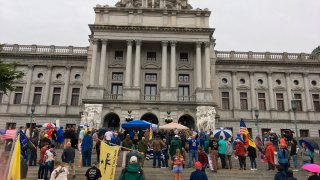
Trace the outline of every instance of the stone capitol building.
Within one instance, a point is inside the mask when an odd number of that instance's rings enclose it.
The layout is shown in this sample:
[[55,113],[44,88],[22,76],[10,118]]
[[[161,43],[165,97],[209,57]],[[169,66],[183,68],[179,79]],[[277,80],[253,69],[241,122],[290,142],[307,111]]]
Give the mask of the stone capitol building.
[[[95,22],[88,25],[91,31],[89,47],[29,45],[8,44],[3,47],[0,53],[0,58],[6,62],[17,62],[15,69],[26,73],[23,78],[15,82],[16,90],[5,94],[0,91],[0,128],[9,128],[30,125],[31,119],[34,124],[42,125],[47,122],[55,122],[58,118],[61,125],[69,127],[85,123],[93,127],[104,127],[119,128],[121,122],[131,119],[142,119],[162,126],[169,119],[195,129],[197,122],[197,107],[202,106],[215,107],[215,126],[231,128],[234,135],[239,132],[239,121],[242,117],[254,136],[265,131],[273,130],[278,133],[287,129],[295,130],[295,121],[297,124],[298,132],[300,136],[320,137],[320,48],[315,49],[312,53],[291,53],[219,51],[215,49],[214,29],[208,25],[211,12],[207,9],[194,8],[185,0],[120,0],[115,6],[99,5],[95,7]],[[34,115],[30,112],[33,104],[35,105]]]

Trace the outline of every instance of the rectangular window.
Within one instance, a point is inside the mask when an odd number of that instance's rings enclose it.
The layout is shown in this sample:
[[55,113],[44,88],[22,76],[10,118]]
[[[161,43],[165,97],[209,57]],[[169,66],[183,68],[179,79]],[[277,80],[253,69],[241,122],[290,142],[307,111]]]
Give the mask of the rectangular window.
[[178,95],[179,101],[189,101],[190,97],[189,96],[189,85],[180,85],[179,88]]
[[188,53],[180,53],[180,61],[183,62],[188,62]]
[[181,82],[189,82],[190,78],[189,80],[189,74],[179,74],[178,77],[178,81]]
[[314,109],[314,111],[319,112],[320,112],[320,101],[319,94],[312,94]]
[[277,108],[278,111],[284,111],[285,110],[284,107],[284,98],[283,93],[276,93]]
[[112,90],[112,95],[122,95],[123,93],[123,85],[121,84],[114,84],[116,83],[112,84],[112,88],[111,92]]
[[42,87],[35,87],[34,92],[33,100],[33,104],[39,105],[41,101],[42,89]]
[[247,128],[249,133],[251,137],[253,137],[252,134],[252,128]]
[[157,82],[157,74],[149,73],[150,74],[145,74],[145,81],[148,82]]
[[4,94],[3,92],[0,92],[0,104],[3,102]]
[[123,59],[123,51],[115,51],[115,60],[122,61]]
[[240,102],[241,110],[248,110],[247,94],[246,92],[240,92]]
[[296,101],[297,107],[296,111],[298,112],[302,112],[303,111],[302,104],[302,98],[301,94],[294,94],[294,97]]
[[309,130],[307,129],[300,129],[300,137],[309,137]]
[[230,107],[229,92],[222,92],[222,109],[225,110],[229,110],[230,108]]
[[115,81],[123,81],[123,73],[121,72],[113,72],[112,75],[112,80]]
[[16,129],[16,123],[6,123],[6,129]]
[[157,85],[145,85],[145,100],[156,100],[157,90]]
[[156,52],[147,52],[147,61],[156,61]]
[[71,106],[79,106],[80,92],[80,88],[72,88],[71,104]]
[[258,93],[258,100],[259,106],[259,110],[266,110],[266,104],[265,93]]
[[53,105],[59,105],[60,103],[61,89],[60,87],[56,87],[53,89],[52,104]]
[[16,87],[15,90],[14,98],[14,102],[12,103],[17,104],[21,104],[22,100],[23,87]]

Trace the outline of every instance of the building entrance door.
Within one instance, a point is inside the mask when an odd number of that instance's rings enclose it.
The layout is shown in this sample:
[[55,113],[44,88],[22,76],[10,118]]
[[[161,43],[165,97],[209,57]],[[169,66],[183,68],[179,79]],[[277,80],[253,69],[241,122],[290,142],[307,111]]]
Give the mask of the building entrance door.
[[114,129],[118,129],[120,126],[120,119],[118,115],[114,113],[110,113],[106,115],[104,119],[103,127],[111,128]]
[[158,124],[159,122],[157,116],[152,113],[148,113],[144,114],[141,118],[141,120],[144,120],[154,124]]
[[178,123],[179,123],[192,129],[196,128],[195,127],[195,123],[194,120],[192,116],[185,114],[187,115],[183,115],[179,118]]

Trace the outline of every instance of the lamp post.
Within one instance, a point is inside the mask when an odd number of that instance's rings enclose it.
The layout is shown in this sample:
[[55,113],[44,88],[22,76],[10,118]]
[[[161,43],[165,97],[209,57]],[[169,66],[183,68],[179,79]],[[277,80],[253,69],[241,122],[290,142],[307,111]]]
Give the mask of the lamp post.
[[258,133],[258,136],[260,136],[259,123],[259,118],[258,120],[259,116],[259,110],[257,109],[253,112],[255,113],[256,121],[256,125]]
[[32,137],[32,125],[34,116],[35,108],[36,105],[34,103],[31,105],[31,109],[29,110],[31,110],[30,125],[30,137]]
[[166,124],[167,123],[171,123],[173,120],[170,114],[172,113],[169,111],[167,111],[167,115],[165,119]]
[[129,122],[133,120],[132,113],[131,115],[132,111],[130,110],[128,110],[128,114],[126,118],[126,121]]
[[297,105],[297,101],[295,100],[291,100],[291,104],[292,110],[294,113],[294,119],[295,129],[295,133],[296,137],[298,137],[298,133],[297,122],[296,115]]

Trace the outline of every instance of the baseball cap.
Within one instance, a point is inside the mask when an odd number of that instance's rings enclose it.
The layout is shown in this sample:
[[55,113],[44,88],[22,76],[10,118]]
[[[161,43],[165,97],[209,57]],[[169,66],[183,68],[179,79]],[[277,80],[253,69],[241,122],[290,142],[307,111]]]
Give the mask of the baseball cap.
[[201,167],[203,165],[198,161],[196,162],[195,163],[195,167]]
[[44,137],[47,138],[48,136],[48,134],[45,134]]

